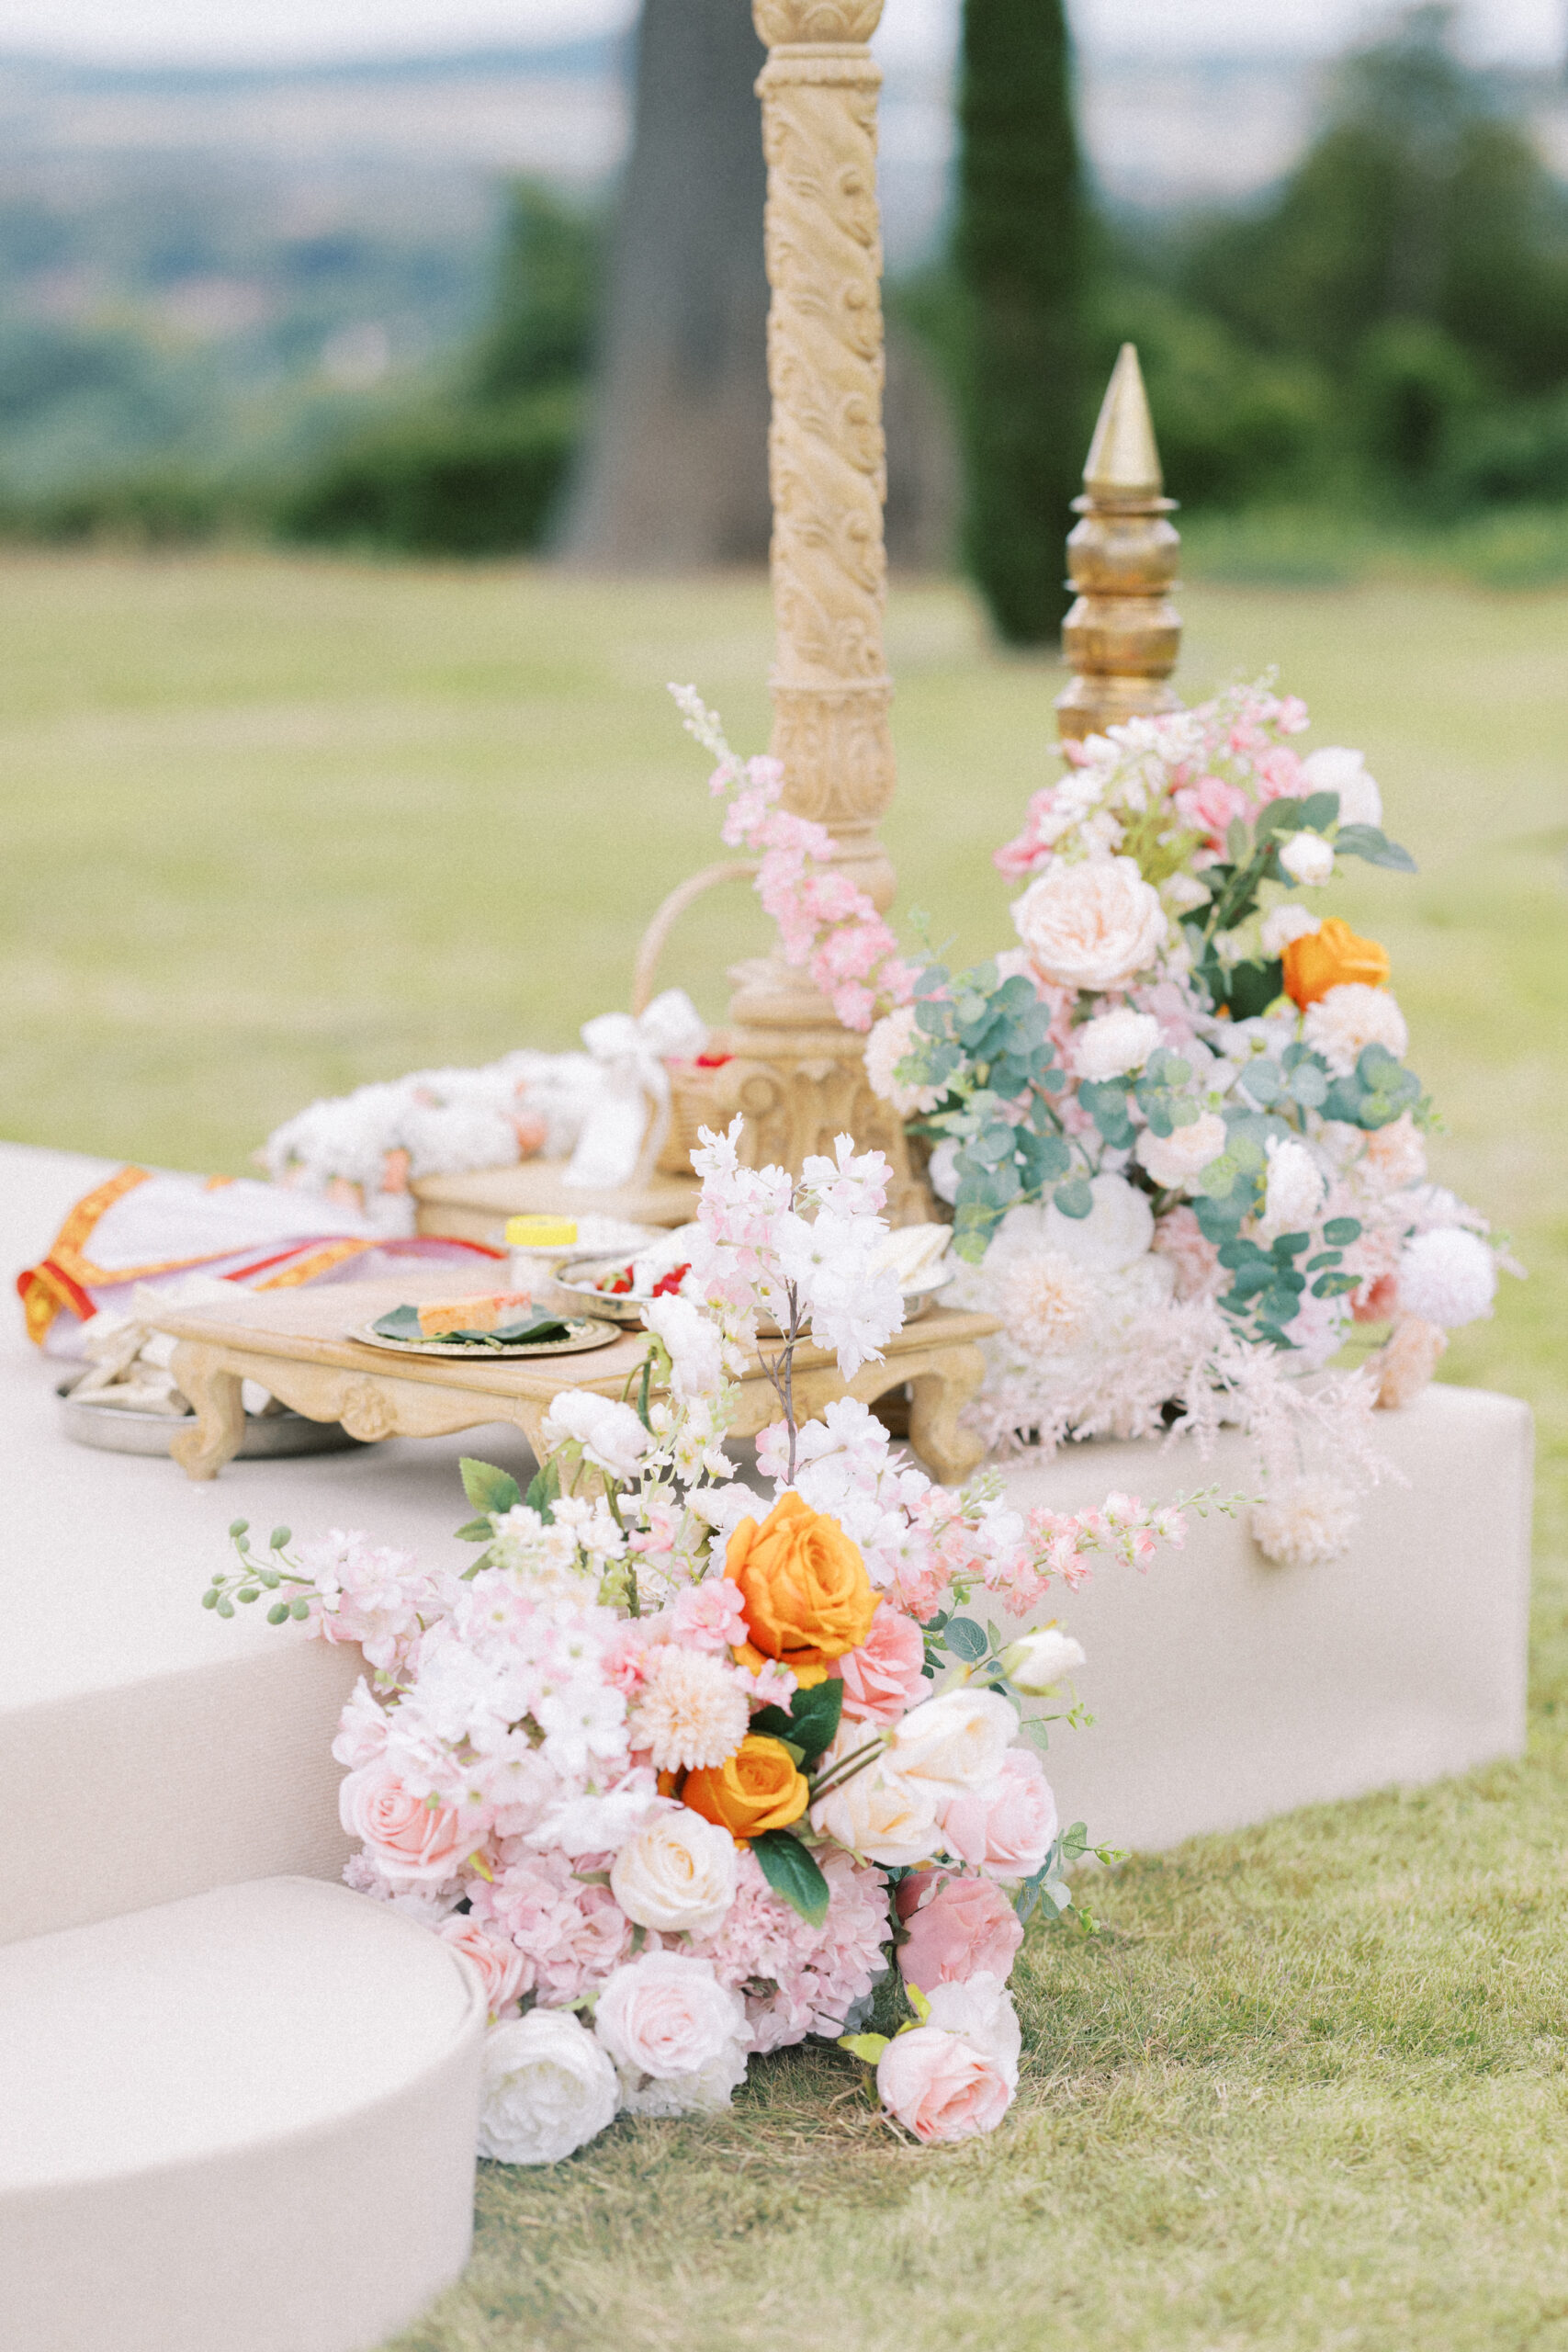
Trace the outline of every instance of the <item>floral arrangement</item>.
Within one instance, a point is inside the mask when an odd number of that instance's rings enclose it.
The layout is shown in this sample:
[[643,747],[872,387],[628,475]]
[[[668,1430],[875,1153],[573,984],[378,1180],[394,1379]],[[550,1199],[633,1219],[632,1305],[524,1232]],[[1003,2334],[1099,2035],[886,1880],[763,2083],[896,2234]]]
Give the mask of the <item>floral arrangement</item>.
[[[509,2163],[552,2163],[592,2139],[619,2112],[662,2116],[723,2108],[755,2053],[823,2034],[871,2065],[882,2111],[922,2143],[955,2140],[996,2126],[1017,2088],[1021,2039],[1006,1981],[1031,1913],[1055,1918],[1072,1904],[1063,1868],[1086,1848],[1082,1826],[1062,1832],[1040,1758],[1052,1715],[1022,1711],[1055,1692],[1084,1655],[1055,1624],[1009,1634],[968,1602],[1022,1616],[1106,1555],[1137,1566],[1184,1535],[1184,1505],[1151,1510],[1125,1496],[1075,1514],[1010,1510],[994,1473],[960,1494],[940,1488],[893,1452],[883,1424],[853,1399],[802,1422],[793,1411],[793,1354],[805,1335],[833,1351],[846,1378],[880,1351],[902,1317],[897,1282],[874,1271],[887,1165],[843,1138],[801,1175],[737,1164],[736,1124],[695,1155],[704,1192],[687,1285],[649,1304],[648,1352],[621,1397],[568,1389],[550,1407],[544,1463],[526,1495],[501,1470],[466,1462],[473,1565],[442,1572],[351,1533],[298,1545],[283,1528],[258,1558],[243,1521],[231,1529],[241,1560],[204,1598],[221,1616],[270,1596],[267,1615],[363,1649],[367,1665],[336,1736],[343,1823],[359,1844],[348,1883],[424,1921],[475,1964],[490,1999],[481,2152]],[[782,1411],[756,1445],[771,1501],[740,1481],[724,1451],[740,1348],[769,1322],[780,1336],[765,1360]]]
[[[1022,888],[1011,910],[1019,944],[973,970],[910,969],[874,944],[869,903],[811,924],[819,899],[794,880],[794,958],[869,974],[842,1017],[878,1015],[866,1042],[869,1079],[931,1148],[930,1182],[952,1207],[961,1272],[951,1298],[1002,1317],[976,1418],[993,1447],[1190,1430],[1206,1444],[1223,1419],[1240,1420],[1258,1440],[1267,1492],[1252,1529],[1271,1557],[1303,1563],[1341,1550],[1356,1521],[1355,1490],[1379,1475],[1371,1408],[1408,1402],[1429,1379],[1450,1329],[1490,1311],[1499,1264],[1517,1272],[1478,1214],[1427,1180],[1424,1137],[1435,1113],[1414,1070],[1385,949],[1307,902],[1348,857],[1409,872],[1414,863],[1382,831],[1381,796],[1360,753],[1335,746],[1301,754],[1306,707],[1263,682],[1066,747],[1066,774],[1030,801],[1023,828],[996,861]],[[1362,1372],[1325,1374],[1353,1322],[1392,1324],[1388,1340]],[[715,721],[686,690],[687,724],[720,758],[716,791],[739,768]]]

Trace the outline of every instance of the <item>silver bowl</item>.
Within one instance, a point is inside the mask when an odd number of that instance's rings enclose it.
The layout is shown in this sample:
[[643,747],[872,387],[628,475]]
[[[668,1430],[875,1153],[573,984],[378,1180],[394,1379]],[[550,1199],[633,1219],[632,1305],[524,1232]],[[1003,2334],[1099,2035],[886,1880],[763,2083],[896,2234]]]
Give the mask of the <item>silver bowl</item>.
[[[193,1425],[193,1417],[167,1415],[101,1405],[92,1398],[75,1399],[66,1389],[59,1393],[63,1430],[73,1442],[99,1450],[167,1459],[174,1434]],[[287,1408],[276,1415],[246,1416],[245,1433],[235,1458],[242,1460],[274,1459],[344,1451],[361,1444],[337,1421],[315,1421]]]

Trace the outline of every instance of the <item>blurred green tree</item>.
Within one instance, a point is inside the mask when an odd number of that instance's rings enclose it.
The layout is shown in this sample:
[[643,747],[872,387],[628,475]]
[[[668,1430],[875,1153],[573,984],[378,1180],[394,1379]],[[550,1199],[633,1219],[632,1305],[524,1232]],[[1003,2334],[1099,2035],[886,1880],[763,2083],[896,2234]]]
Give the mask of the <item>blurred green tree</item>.
[[1355,55],[1342,68],[1325,127],[1275,198],[1249,217],[1210,224],[1192,240],[1177,282],[1186,298],[1264,351],[1320,367],[1338,384],[1371,468],[1405,488],[1439,481],[1477,406],[1546,394],[1568,374],[1568,203],[1493,77],[1465,63],[1455,49],[1455,8],[1425,4],[1409,10],[1389,37]]
[[1073,108],[1071,51],[1062,0],[964,0],[959,104],[958,201],[953,243],[956,315],[952,321],[953,370],[965,466],[964,557],[1001,638],[1015,644],[1040,644],[1053,636],[1066,608],[1063,543],[1071,500],[1079,487],[1085,446],[1081,315],[1086,270],[1084,196]]

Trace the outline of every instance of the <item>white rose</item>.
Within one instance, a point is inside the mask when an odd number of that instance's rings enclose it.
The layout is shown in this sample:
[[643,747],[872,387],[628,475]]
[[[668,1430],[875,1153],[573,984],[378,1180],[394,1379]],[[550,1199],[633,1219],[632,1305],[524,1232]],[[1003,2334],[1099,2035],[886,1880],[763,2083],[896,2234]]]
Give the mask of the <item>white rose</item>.
[[1155,1016],[1122,1007],[1085,1023],[1074,1035],[1070,1047],[1075,1072],[1082,1080],[1099,1081],[1129,1073],[1145,1066],[1160,1039],[1159,1023]]
[[1135,1149],[1136,1158],[1158,1185],[1168,1188],[1186,1185],[1225,1150],[1227,1137],[1224,1120],[1215,1113],[1203,1113],[1195,1122],[1174,1130],[1168,1137],[1158,1137],[1150,1127],[1139,1134]]
[[[942,1841],[935,1798],[927,1785],[912,1783],[878,1758],[859,1770],[811,1806],[812,1828],[849,1851],[885,1867],[909,1867],[930,1860]],[[855,1749],[865,1746],[865,1724],[856,1722],[843,1724],[818,1768],[822,1775]]]
[[1332,988],[1303,1016],[1303,1030],[1305,1042],[1321,1054],[1335,1074],[1349,1075],[1366,1046],[1375,1042],[1401,1061],[1408,1048],[1408,1029],[1397,1001],[1386,989],[1350,981]]
[[716,1393],[726,1382],[722,1334],[716,1321],[692,1300],[668,1294],[649,1302],[642,1310],[643,1323],[663,1342],[672,1361],[672,1391],[683,1401]]
[[1261,1229],[1267,1238],[1309,1227],[1322,1206],[1325,1189],[1324,1179],[1305,1145],[1292,1138],[1281,1139],[1270,1136],[1267,1142],[1268,1168]]
[[1008,1646],[998,1659],[998,1670],[1021,1692],[1031,1697],[1043,1695],[1086,1661],[1086,1654],[1077,1641],[1053,1625],[1030,1631]]
[[1334,791],[1339,796],[1339,822],[1382,826],[1382,808],[1378,783],[1366,772],[1363,752],[1342,747],[1323,747],[1307,755],[1302,764],[1307,792]]
[[615,2118],[620,2100],[620,2086],[613,2065],[597,2041],[569,2010],[536,2008],[521,2018],[492,2027],[486,2038],[481,2059],[481,2105],[478,2145],[481,2156],[513,2164],[556,2164],[597,2136]]
[[631,1406],[588,1391],[568,1389],[556,1396],[542,1424],[542,1434],[547,1452],[571,1439],[581,1442],[585,1460],[612,1476],[622,1481],[636,1479],[642,1458],[655,1441]]
[[941,1983],[930,1990],[927,2024],[933,2029],[955,2034],[995,2063],[1006,2075],[1011,2088],[1016,2089],[1021,2047],[1021,2030],[1005,1981],[994,1974],[981,1972],[964,1982]]
[[895,1077],[896,1067],[908,1054],[917,1032],[916,1008],[910,1005],[897,1008],[873,1026],[865,1039],[864,1057],[867,1078],[874,1092],[890,1104],[904,1119],[934,1109],[942,1095],[942,1089],[908,1084]]
[[1302,831],[1290,836],[1280,848],[1279,856],[1281,868],[1297,882],[1307,887],[1320,887],[1331,878],[1334,868],[1334,853],[1331,844],[1317,833]]
[[995,1692],[962,1688],[944,1692],[912,1708],[894,1728],[887,1753],[890,1769],[931,1789],[937,1800],[991,1783],[1000,1772],[1002,1759],[1017,1735],[1020,1722],[1013,1706]]
[[1286,946],[1298,938],[1317,933],[1322,927],[1322,918],[1313,914],[1296,900],[1286,900],[1272,910],[1264,919],[1260,927],[1260,943],[1264,956],[1269,958],[1280,957]]
[[683,1933],[697,1937],[716,1932],[733,1903],[737,1883],[737,1849],[730,1834],[683,1806],[647,1823],[621,1849],[611,1868],[611,1888],[622,1910],[636,1923],[663,1933]]
[[594,2031],[617,2065],[633,2074],[668,2081],[698,2075],[726,2058],[733,2043],[744,2046],[747,2031],[745,2007],[740,1996],[718,1982],[711,1962],[666,1951],[649,1953],[615,1970],[597,1997]]
[[927,1170],[928,1180],[937,1198],[951,1204],[956,1200],[958,1179],[956,1165],[960,1147],[955,1139],[945,1136],[932,1150]]
[[1150,1250],[1154,1236],[1154,1215],[1147,1197],[1123,1177],[1105,1172],[1089,1180],[1094,1204],[1086,1218],[1069,1218],[1051,1202],[1044,1210],[1043,1234],[1047,1246],[1078,1267],[1093,1272],[1118,1272]]
[[1036,971],[1050,983],[1100,992],[1125,984],[1152,963],[1168,936],[1168,921],[1156,891],[1144,880],[1134,859],[1119,856],[1066,864],[1056,860],[1012,905],[1012,919]]

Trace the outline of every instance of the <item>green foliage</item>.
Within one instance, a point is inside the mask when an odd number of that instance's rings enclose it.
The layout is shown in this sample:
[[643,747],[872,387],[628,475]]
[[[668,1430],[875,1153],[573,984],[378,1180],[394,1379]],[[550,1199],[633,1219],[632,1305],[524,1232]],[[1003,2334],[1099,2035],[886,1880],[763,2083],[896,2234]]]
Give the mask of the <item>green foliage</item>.
[[772,1890],[810,1924],[820,1928],[827,1918],[830,1891],[821,1869],[807,1847],[789,1831],[773,1830],[752,1837],[750,1846]]
[[1084,208],[1072,103],[1069,40],[1062,0],[964,0],[959,107],[961,139],[953,252],[961,314],[958,407],[965,459],[964,559],[1006,642],[1036,645],[1048,639],[1064,612],[1061,547],[1065,518],[1082,467],[1081,313],[1086,270]]
[[599,216],[570,207],[535,182],[519,181],[512,187],[491,321],[479,338],[468,368],[472,399],[480,405],[505,404],[523,395],[581,385],[589,374],[603,274],[604,232]]
[[458,1467],[466,1497],[476,1511],[487,1514],[502,1514],[514,1508],[521,1499],[521,1492],[516,1480],[511,1474],[492,1465],[469,1457],[460,1457]]
[[377,426],[338,450],[281,504],[277,526],[285,537],[474,557],[525,550],[538,544],[575,451],[581,407],[577,392],[554,390],[491,410],[431,409]]
[[840,1679],[829,1676],[818,1684],[800,1687],[793,1695],[788,1712],[775,1705],[753,1713],[750,1726],[753,1732],[779,1738],[791,1747],[803,1769],[812,1767],[837,1734],[841,1715],[844,1686]]

